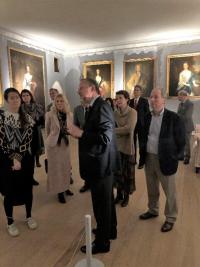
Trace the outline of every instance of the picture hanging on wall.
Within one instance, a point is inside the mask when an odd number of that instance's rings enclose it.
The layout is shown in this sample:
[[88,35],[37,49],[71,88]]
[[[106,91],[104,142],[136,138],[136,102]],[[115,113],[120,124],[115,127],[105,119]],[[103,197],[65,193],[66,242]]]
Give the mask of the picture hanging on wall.
[[3,104],[3,94],[2,81],[1,72],[1,68],[0,71],[0,108]]
[[183,90],[187,91],[190,96],[193,97],[200,97],[200,53],[193,53],[189,54],[185,54],[173,55],[168,56],[167,73],[167,88],[168,96],[173,97],[177,96],[179,91]]
[[45,101],[44,90],[45,86],[44,73],[44,57],[40,55],[35,54],[22,50],[10,47],[8,47],[9,61],[10,84],[20,92],[24,89],[30,90],[34,97],[35,101],[45,107]]
[[107,98],[108,97],[113,97],[113,65],[112,61],[97,61],[93,62],[89,62],[83,63],[83,77],[86,78],[90,78],[96,80],[97,83],[100,87],[101,93],[103,97]]
[[154,86],[154,61],[156,61],[152,58],[145,58],[143,59],[132,59],[124,61],[124,89],[129,92],[131,99],[133,94],[134,88],[136,85],[140,85],[142,88],[142,96],[147,97],[149,97],[152,90]]

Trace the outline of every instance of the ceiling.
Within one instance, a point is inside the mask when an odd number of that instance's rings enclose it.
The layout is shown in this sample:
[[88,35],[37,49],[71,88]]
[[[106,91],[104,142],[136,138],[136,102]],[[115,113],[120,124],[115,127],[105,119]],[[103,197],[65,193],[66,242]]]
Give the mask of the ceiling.
[[193,38],[200,38],[200,0],[127,0],[28,0],[0,0],[0,27],[7,31],[20,34],[27,37],[33,38],[39,42],[44,43],[67,52],[116,46],[121,46],[129,44],[136,44],[147,43],[151,41],[159,42],[164,40],[168,41],[179,40],[185,40]]

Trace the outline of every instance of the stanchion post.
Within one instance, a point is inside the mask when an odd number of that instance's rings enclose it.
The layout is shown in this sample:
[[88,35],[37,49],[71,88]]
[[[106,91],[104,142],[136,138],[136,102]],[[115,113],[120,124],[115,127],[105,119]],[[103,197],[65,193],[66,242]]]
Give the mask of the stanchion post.
[[92,254],[91,241],[91,215],[85,215],[85,221],[86,237],[86,253],[87,267],[91,267]]

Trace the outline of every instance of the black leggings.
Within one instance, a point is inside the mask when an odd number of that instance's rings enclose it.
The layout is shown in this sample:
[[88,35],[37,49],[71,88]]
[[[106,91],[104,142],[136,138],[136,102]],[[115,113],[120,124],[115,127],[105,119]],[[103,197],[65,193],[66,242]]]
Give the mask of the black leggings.
[[[13,217],[13,202],[9,196],[5,196],[4,201],[4,209],[7,217],[8,225],[12,224],[14,222]],[[32,194],[29,196],[28,196],[25,202],[26,214],[26,218],[27,218],[31,217],[32,205],[33,198]]]

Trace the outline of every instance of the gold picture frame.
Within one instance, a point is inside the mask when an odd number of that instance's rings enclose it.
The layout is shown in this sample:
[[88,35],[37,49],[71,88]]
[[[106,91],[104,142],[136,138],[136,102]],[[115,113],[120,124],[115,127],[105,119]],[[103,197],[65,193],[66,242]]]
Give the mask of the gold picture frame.
[[44,56],[24,50],[12,47],[8,47],[9,68],[10,82],[11,86],[15,88],[20,92],[24,89],[27,89],[31,91],[33,95],[36,102],[42,105],[45,109],[45,87]]
[[176,97],[179,91],[183,90],[187,91],[190,96],[190,97],[199,98],[200,96],[200,52],[198,53],[191,53],[183,54],[169,55],[167,58],[167,95],[170,97]]
[[145,97],[149,97],[155,83],[155,58],[141,58],[139,59],[133,59],[125,60],[124,62],[124,66],[123,70],[124,72],[123,78],[124,77],[123,81],[124,85],[124,90],[128,91],[130,95],[131,99],[133,94],[134,86],[139,84],[142,88],[142,95]]
[[100,85],[102,89],[102,96],[105,98],[109,97],[113,98],[114,96],[113,87],[114,89],[114,66],[112,61],[94,61],[90,62],[87,62],[83,63],[83,77],[85,78],[89,78],[93,79],[97,81],[98,85]]

